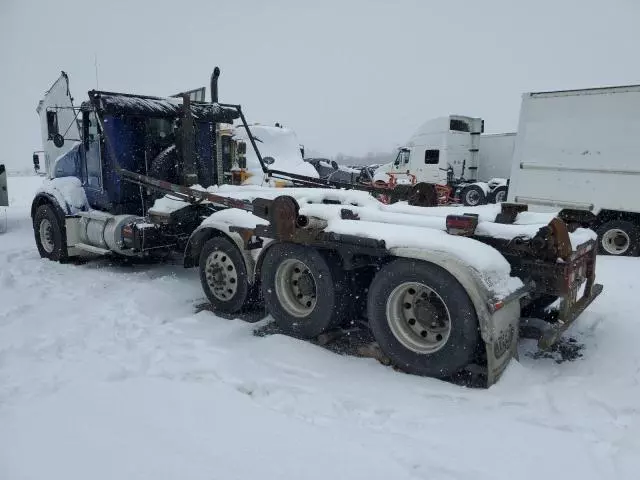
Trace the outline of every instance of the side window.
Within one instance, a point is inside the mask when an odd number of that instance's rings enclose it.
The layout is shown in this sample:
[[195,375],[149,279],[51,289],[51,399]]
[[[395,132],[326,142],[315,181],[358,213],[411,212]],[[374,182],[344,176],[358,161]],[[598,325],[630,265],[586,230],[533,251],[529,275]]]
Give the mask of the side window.
[[450,130],[453,131],[468,132],[470,131],[469,124],[466,122],[462,120],[456,119],[451,119],[450,122]]
[[58,123],[57,112],[53,111],[47,111],[46,114],[48,139],[52,139],[54,135],[59,133],[58,127]]
[[439,162],[439,157],[440,151],[436,149],[432,149],[430,150],[426,150],[425,153],[425,164],[430,165],[438,164]]

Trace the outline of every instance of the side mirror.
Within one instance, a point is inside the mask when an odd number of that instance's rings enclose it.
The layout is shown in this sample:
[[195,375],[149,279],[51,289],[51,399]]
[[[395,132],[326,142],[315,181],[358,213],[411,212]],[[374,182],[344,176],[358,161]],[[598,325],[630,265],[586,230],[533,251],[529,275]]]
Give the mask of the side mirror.
[[270,157],[265,157],[263,158],[263,162],[267,165],[271,165],[276,162],[274,158],[269,156]]
[[61,134],[57,133],[53,135],[53,141],[54,145],[58,148],[61,148],[64,144],[65,141],[63,136]]
[[237,153],[242,155],[246,154],[246,143],[242,141],[239,141],[237,144]]
[[34,168],[37,173],[40,169],[39,156],[37,153],[34,153],[32,157],[33,161]]

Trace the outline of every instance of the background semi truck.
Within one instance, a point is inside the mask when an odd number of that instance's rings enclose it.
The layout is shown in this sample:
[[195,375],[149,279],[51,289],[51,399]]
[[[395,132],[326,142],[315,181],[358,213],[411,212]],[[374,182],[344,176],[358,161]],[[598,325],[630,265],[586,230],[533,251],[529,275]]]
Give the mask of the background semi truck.
[[469,206],[506,201],[507,184],[515,136],[514,134],[484,135],[484,121],[480,118],[454,115],[429,120],[420,126],[411,136],[404,146],[400,148],[394,161],[377,169],[373,178],[377,182],[402,184],[424,182],[436,184],[443,193],[443,201],[448,202],[455,200]]
[[549,92],[529,93],[523,95],[510,178],[508,200],[528,204],[533,209],[559,212],[566,221],[582,226],[589,226],[597,231],[600,253],[614,255],[636,255],[640,253],[640,127],[640,85]]

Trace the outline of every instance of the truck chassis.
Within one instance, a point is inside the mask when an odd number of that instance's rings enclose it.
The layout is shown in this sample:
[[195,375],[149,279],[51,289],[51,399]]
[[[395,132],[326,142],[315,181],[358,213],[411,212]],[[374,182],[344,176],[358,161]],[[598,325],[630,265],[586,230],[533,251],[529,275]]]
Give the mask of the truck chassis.
[[[574,252],[566,225],[557,218],[533,236],[503,239],[477,234],[478,215],[450,215],[445,219],[450,241],[481,249],[481,255],[495,255],[500,262],[506,260],[521,283],[504,295],[494,291],[480,271],[466,263],[457,253],[440,248],[389,245],[382,236],[360,233],[342,233],[328,230],[329,217],[300,213],[306,207],[291,189],[278,189],[276,195],[249,198],[185,186],[196,177],[193,143],[185,140],[193,128],[193,108],[185,97],[180,110],[162,99],[143,97],[142,108],[130,94],[122,104],[134,105],[138,117],[143,106],[182,117],[182,156],[185,185],[174,183],[123,168],[100,115],[101,97],[117,104],[119,116],[127,113],[116,94],[90,91],[109,161],[121,182],[140,186],[140,192],[157,192],[174,199],[175,209],[150,208],[142,215],[121,211],[105,212],[72,202],[55,187],[62,183],[74,199],[83,196],[84,187],[78,179],[56,178],[32,202],[35,241],[42,257],[63,262],[78,254],[116,255],[137,258],[182,252],[185,267],[198,267],[201,283],[214,311],[232,315],[261,302],[283,331],[300,338],[312,339],[364,316],[381,351],[397,368],[415,374],[447,379],[473,365],[482,367],[487,386],[496,382],[516,352],[522,313],[527,313],[522,333],[535,333],[542,348],[548,348],[603,289],[595,283],[595,242],[587,240]],[[235,111],[246,129],[248,137],[266,175],[288,181],[292,186],[321,187],[316,191],[326,193],[318,203],[339,208],[339,219],[352,225],[361,223],[357,207],[348,197],[334,198],[343,185],[268,168],[264,163],[239,105],[213,103],[195,106],[201,119]],[[412,205],[437,205],[437,192],[431,185],[419,184],[404,190]],[[495,222],[510,225],[527,206],[504,203]],[[417,221],[409,215],[400,220],[387,216],[375,223],[390,229],[403,229]],[[536,322],[542,308],[554,301],[561,303],[556,317]],[[424,227],[410,233],[428,237],[435,230]],[[375,187],[360,186],[360,191],[379,192]],[[584,295],[578,300],[578,288],[585,284]]]

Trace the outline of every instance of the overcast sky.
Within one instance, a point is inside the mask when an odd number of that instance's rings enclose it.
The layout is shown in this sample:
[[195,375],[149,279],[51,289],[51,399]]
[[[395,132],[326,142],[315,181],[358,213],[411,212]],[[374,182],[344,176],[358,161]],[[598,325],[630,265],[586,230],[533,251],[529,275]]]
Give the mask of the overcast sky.
[[95,85],[94,53],[99,61],[99,89],[165,96],[178,91],[207,85],[214,65],[221,66],[220,97],[223,101],[242,104],[250,122],[271,123],[278,121],[293,128],[308,149],[330,155],[341,153],[360,155],[370,151],[386,151],[405,141],[418,124],[430,118],[451,113],[483,117],[489,132],[516,131],[522,92],[639,83],[640,0],[480,0],[389,0],[288,0],[190,1],[0,0],[0,161],[12,168],[30,167],[32,150],[40,149],[39,124],[35,108],[42,95],[63,69],[69,74],[72,92],[78,104]]

